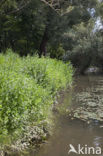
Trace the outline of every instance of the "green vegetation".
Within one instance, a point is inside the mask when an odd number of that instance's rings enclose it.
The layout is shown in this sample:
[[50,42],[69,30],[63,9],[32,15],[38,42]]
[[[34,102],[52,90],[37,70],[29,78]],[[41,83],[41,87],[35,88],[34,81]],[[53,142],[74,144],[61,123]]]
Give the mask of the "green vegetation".
[[[20,0],[1,0],[0,5],[0,52],[5,52],[7,48],[11,48],[14,51],[18,53],[22,56],[32,55],[37,54],[41,57],[42,56],[49,56],[52,58],[56,58],[61,60],[63,59],[66,61],[71,61],[74,67],[79,68],[82,74],[89,66],[96,66],[103,67],[103,53],[102,55],[103,48],[102,44],[103,40],[103,29],[102,25],[103,21],[103,0],[88,0],[84,1],[80,0],[67,0],[69,1],[61,0]],[[101,27],[100,25],[101,22]]]
[[103,69],[103,41],[102,30],[99,30],[95,32],[94,33],[95,29],[93,24],[92,22],[94,21],[89,21],[91,22],[87,24],[89,25],[85,25],[85,23],[83,23],[73,26],[70,32],[66,33],[65,36],[68,40],[71,39],[71,49],[68,45],[67,49],[68,49],[64,57],[65,62],[66,61],[71,60],[71,61],[74,66],[74,67],[79,68],[80,72],[83,73],[84,73],[87,68],[91,66],[95,66],[100,68]]
[[[2,138],[6,137],[12,134],[16,136],[16,138],[18,134],[24,134],[25,127],[29,127],[33,126],[47,124],[48,120],[51,115],[51,111],[53,103],[56,99],[56,96],[60,90],[65,89],[72,84],[73,67],[77,68],[77,72],[84,74],[87,68],[95,66],[98,71],[102,71],[103,67],[103,0],[32,0],[1,0],[0,3],[0,143]],[[44,130],[42,134],[45,134]]]
[[70,63],[66,64],[65,64],[61,61],[57,61],[56,59],[44,58],[38,58],[38,56],[29,56],[21,58],[16,54],[14,54],[9,48],[6,53],[7,54],[0,54],[0,135],[7,134],[9,134],[16,130],[18,130],[22,131],[23,127],[27,126],[30,123],[39,124],[41,121],[49,119],[51,107],[55,99],[56,93],[62,89],[65,89],[72,84],[72,79],[73,71],[72,67]]

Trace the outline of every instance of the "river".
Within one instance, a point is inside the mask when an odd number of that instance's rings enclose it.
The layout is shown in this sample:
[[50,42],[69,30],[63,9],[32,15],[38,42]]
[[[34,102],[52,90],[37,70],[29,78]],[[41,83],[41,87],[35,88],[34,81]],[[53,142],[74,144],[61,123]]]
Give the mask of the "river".
[[[77,98],[78,92],[81,96],[83,92],[84,93],[90,93],[94,91],[92,90],[98,88],[98,96],[102,94],[103,92],[103,90],[100,88],[103,88],[103,77],[101,76],[80,76],[76,78],[75,79],[74,88],[68,91],[66,94],[62,104],[60,106],[60,112],[58,116],[58,113],[54,113],[55,117],[54,122],[55,122],[55,126],[53,134],[48,140],[47,143],[45,143],[37,153],[35,153],[31,152],[30,156],[74,156],[78,154],[76,154],[72,152],[68,153],[70,149],[70,145],[72,145],[78,152],[78,146],[79,146],[83,147],[83,151],[78,155],[87,155],[93,156],[91,155],[98,156],[96,155],[103,156],[103,126],[96,120],[92,120],[94,121],[90,123],[81,121],[81,120],[76,119],[72,120],[68,117],[67,113],[63,113],[71,109],[75,109],[75,108],[80,106],[79,102],[78,102]],[[99,146],[101,149],[101,153],[96,153],[96,150]],[[94,147],[94,151],[91,150],[91,153],[88,151],[90,147]]]

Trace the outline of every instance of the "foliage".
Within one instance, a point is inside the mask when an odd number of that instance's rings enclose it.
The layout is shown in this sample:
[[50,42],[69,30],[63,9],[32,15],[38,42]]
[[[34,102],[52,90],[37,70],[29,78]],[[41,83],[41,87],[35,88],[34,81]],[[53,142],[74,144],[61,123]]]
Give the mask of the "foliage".
[[85,73],[83,72],[90,66],[98,66],[103,68],[103,47],[102,42],[103,44],[102,30],[99,30],[95,32],[94,25],[93,26],[93,21],[91,21],[87,24],[89,25],[84,25],[86,24],[82,22],[81,24],[77,25],[75,25],[69,33],[65,34],[65,36],[64,37],[69,40],[71,39],[71,47],[68,47],[66,44],[66,48],[68,49],[64,57],[65,60],[71,60],[71,61],[76,68],[79,68],[81,73]]
[[65,54],[65,50],[63,48],[62,44],[59,44],[59,45],[53,48],[52,47],[48,47],[48,51],[50,52],[50,56],[51,58],[55,58],[60,60],[61,58],[61,61],[64,54]]
[[58,61],[54,59],[46,58],[38,58],[38,56],[32,56],[34,57],[29,56],[22,58],[20,58],[17,54],[11,53],[13,52],[9,49],[5,55],[4,54],[0,54],[0,133],[2,134],[9,133],[18,128],[21,129],[29,122],[39,123],[40,121],[49,119],[48,118],[48,116],[56,94],[60,89],[65,88],[72,83],[72,77],[73,71],[72,66],[69,64],[71,63],[65,64],[61,61]]
[[[91,18],[90,14],[88,10],[90,8],[96,8],[98,0],[91,0],[83,1],[79,0],[77,1],[73,0],[71,1],[67,1],[63,0],[59,1],[58,0],[52,1],[55,6],[54,9],[45,3],[42,2],[47,2],[51,4],[51,1],[45,0],[14,0],[1,0],[0,5],[0,51],[4,51],[8,48],[12,48],[15,51],[19,51],[17,52],[21,55],[26,55],[29,53],[33,54],[35,49],[40,52],[40,48],[41,42],[45,48],[45,50],[48,45],[54,50],[54,46],[56,47],[60,44],[62,43],[63,47],[64,47],[62,40],[62,34],[63,34],[73,26],[82,22],[87,22]],[[45,30],[47,30],[46,37],[47,35],[47,39],[45,42]],[[59,15],[57,11],[54,10],[59,10]],[[44,49],[43,47],[42,51],[42,53]]]

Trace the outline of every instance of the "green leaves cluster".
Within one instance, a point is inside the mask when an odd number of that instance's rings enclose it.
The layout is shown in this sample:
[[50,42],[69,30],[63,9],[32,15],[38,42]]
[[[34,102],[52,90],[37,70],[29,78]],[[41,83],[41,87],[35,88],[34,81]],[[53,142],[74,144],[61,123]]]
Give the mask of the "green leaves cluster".
[[[46,37],[47,35],[47,40],[44,47],[46,50],[48,46],[51,47],[52,51],[54,50],[54,47],[56,47],[60,44],[62,44],[64,49],[66,43],[63,43],[63,40],[62,35],[66,32],[70,30],[74,25],[79,24],[82,22],[87,23],[88,21],[91,17],[90,13],[87,9],[93,9],[93,8],[97,11],[96,7],[100,8],[98,12],[99,16],[102,11],[102,5],[98,4],[98,0],[85,0],[87,1],[79,0],[72,0],[67,1],[63,0],[58,1],[58,0],[53,1],[43,0],[1,0],[0,5],[0,51],[4,51],[8,48],[12,48],[14,51],[18,51],[21,55],[26,55],[29,53],[33,54],[35,49],[40,52],[40,48],[43,38],[44,38],[45,30],[47,30]],[[54,7],[50,7],[49,3],[53,2]],[[58,59],[59,51],[57,55],[58,56],[55,56],[54,52],[52,57],[57,57]],[[68,41],[64,41],[67,43],[68,45]],[[49,53],[49,51],[46,52]]]
[[72,64],[77,68],[79,68],[81,73],[85,72],[86,69],[90,66],[95,66],[103,68],[103,42],[102,29],[100,30],[98,25],[98,29],[96,30],[94,26],[94,20],[90,20],[88,24],[83,23],[83,22],[79,24],[72,27],[71,31],[68,32],[64,34],[64,39],[67,39],[71,46],[65,43],[65,47],[67,50],[66,55],[64,57],[65,60],[71,60]]
[[24,58],[21,58],[10,50],[9,51],[8,49],[7,54],[0,54],[0,132],[1,134],[5,133],[9,133],[18,128],[20,129],[29,122],[30,123],[31,122],[38,123],[43,120],[47,120],[50,110],[52,103],[53,105],[54,98],[56,94],[60,89],[65,88],[72,83],[72,78],[73,70],[71,65],[70,64],[64,64],[63,62],[48,58],[38,58],[37,56],[33,56],[33,57],[28,56]]

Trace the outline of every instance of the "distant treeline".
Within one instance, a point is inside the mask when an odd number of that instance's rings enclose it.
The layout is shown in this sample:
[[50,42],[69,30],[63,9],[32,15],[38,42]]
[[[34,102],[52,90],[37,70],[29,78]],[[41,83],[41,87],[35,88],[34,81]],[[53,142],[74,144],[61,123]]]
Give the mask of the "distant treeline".
[[[80,0],[76,1],[76,0],[69,1],[61,0],[60,4],[56,5],[56,0],[55,3],[56,7],[50,6],[47,2],[51,3],[53,1],[44,0],[45,2],[43,4],[42,0],[27,0],[23,1],[11,0],[1,0],[0,5],[0,52],[5,52],[7,48],[11,48],[15,52],[19,53],[21,56],[25,56],[28,54],[32,55],[37,53],[41,57],[42,55],[46,56],[50,56],[52,58],[63,59],[66,61],[71,60],[71,61],[75,67],[83,66],[82,72],[88,65],[98,63],[101,65],[102,61],[102,57],[103,45],[102,47],[103,39],[103,31],[99,29],[93,29],[97,26],[95,23],[99,17],[101,24],[103,19],[103,1],[93,0],[82,1]],[[86,65],[83,65],[86,59],[87,57]]]

